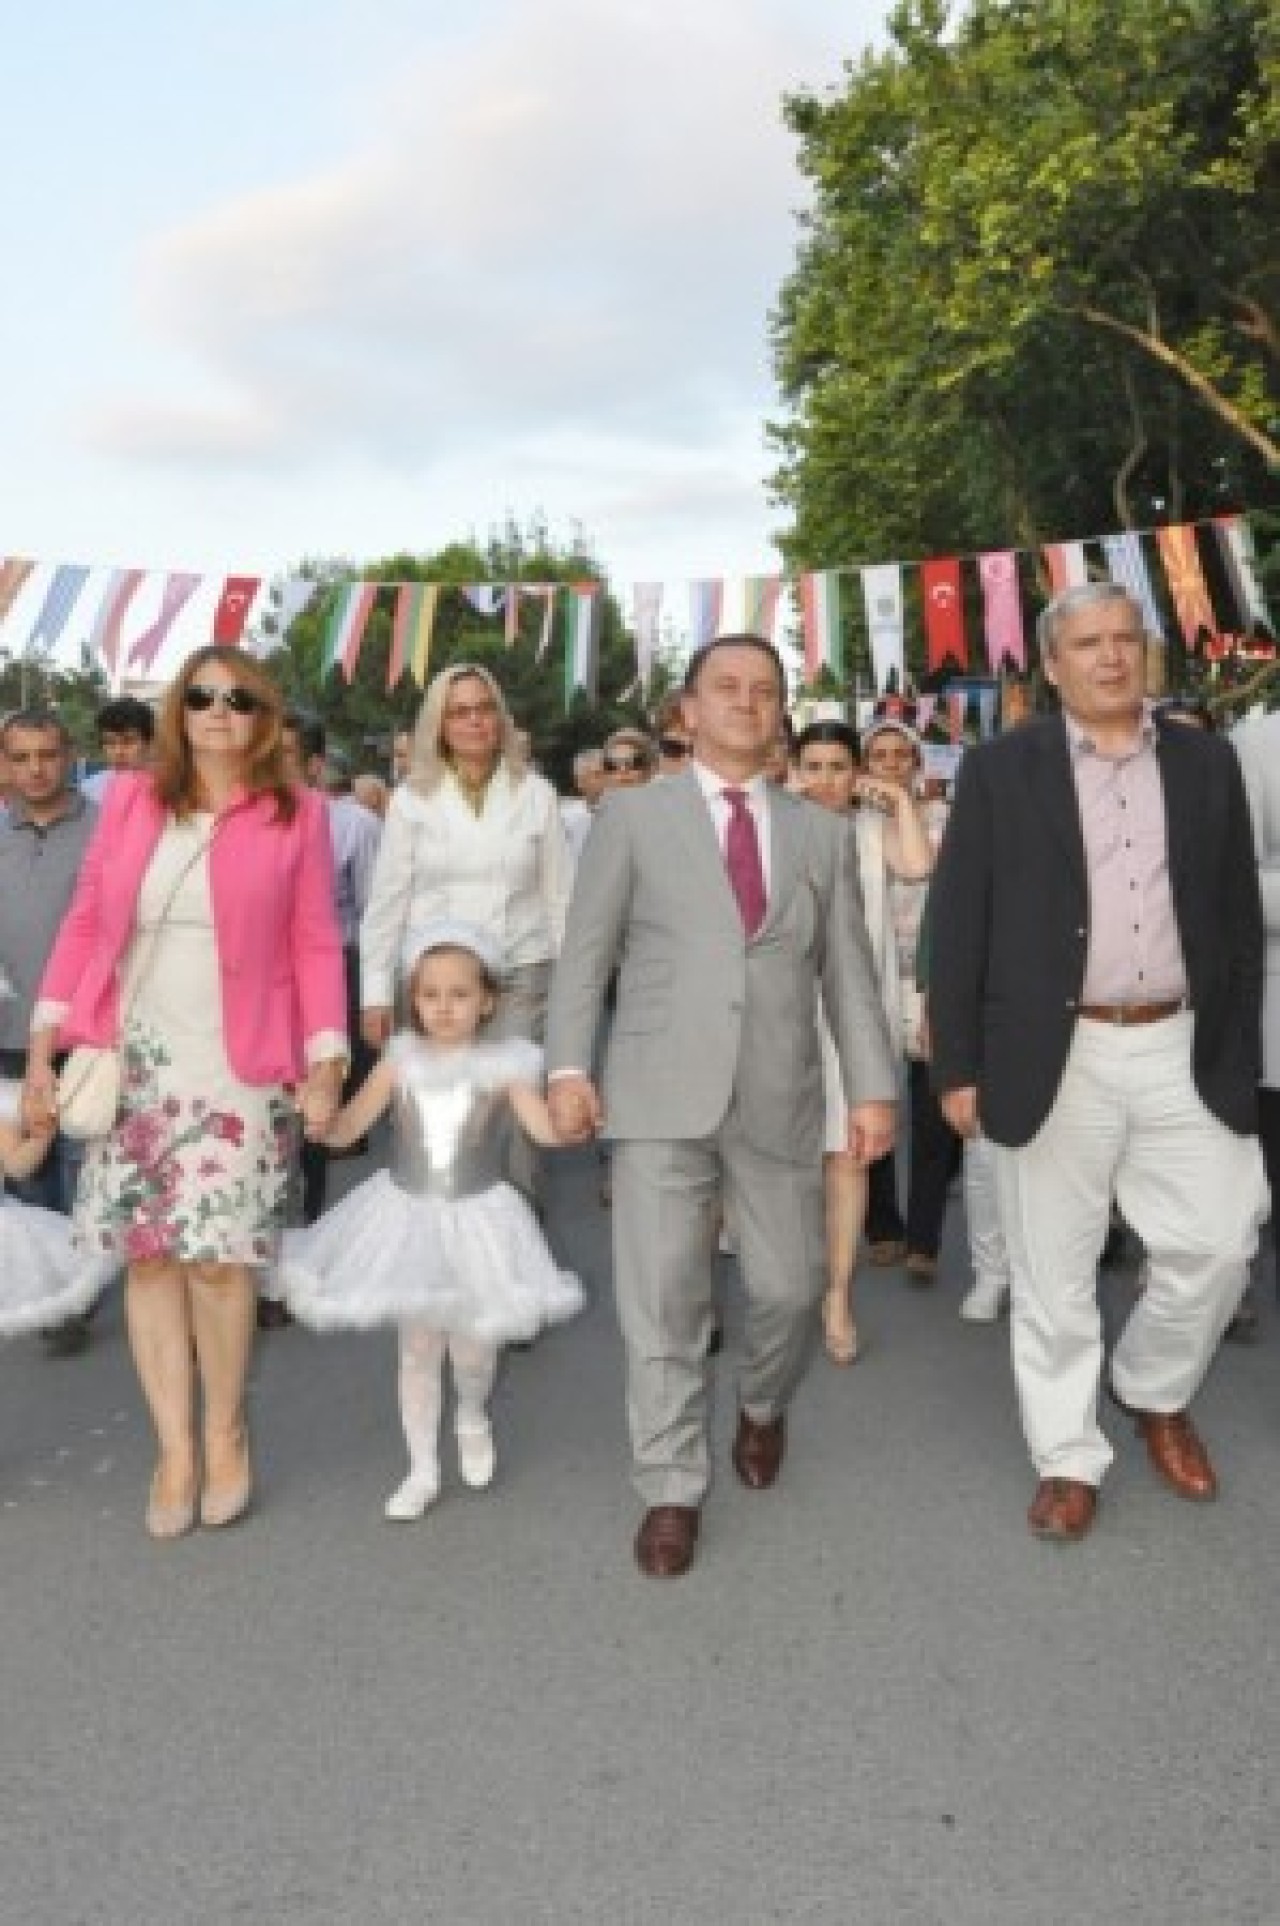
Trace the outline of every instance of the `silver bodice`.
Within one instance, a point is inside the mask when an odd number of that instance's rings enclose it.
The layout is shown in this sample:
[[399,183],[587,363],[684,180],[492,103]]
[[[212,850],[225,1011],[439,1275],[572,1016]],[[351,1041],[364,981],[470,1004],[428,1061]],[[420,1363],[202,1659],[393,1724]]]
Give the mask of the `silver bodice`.
[[478,1194],[503,1180],[503,1153],[510,1108],[504,1090],[462,1075],[445,1083],[434,1077],[414,1076],[411,1071],[396,1082],[392,1112],[394,1143],[389,1175],[398,1188],[412,1195],[452,1199]]

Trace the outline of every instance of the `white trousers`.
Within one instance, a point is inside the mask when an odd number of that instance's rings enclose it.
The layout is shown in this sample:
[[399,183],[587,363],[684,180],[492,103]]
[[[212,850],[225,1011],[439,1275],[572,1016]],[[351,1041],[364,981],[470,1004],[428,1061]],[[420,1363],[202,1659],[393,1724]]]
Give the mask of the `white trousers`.
[[999,1211],[995,1148],[987,1138],[979,1136],[965,1141],[963,1162],[963,1190],[970,1256],[975,1284],[1007,1293],[1011,1287],[1010,1262]]
[[1195,1090],[1191,1071],[1192,1015],[1181,1013],[1157,1023],[1129,1028],[1080,1019],[1054,1107],[1035,1139],[1022,1148],[994,1147],[1000,1214],[1012,1264],[1011,1335],[1015,1380],[1029,1453],[1039,1474],[1099,1484],[1113,1456],[1096,1418],[1103,1348],[1095,1279],[1113,1196],[1150,1255],[1150,1280],[1113,1352],[1110,1377],[1118,1398],[1136,1410],[1172,1413],[1190,1404],[1243,1293],[1268,1200],[1258,1138],[1236,1136],[1209,1113]]

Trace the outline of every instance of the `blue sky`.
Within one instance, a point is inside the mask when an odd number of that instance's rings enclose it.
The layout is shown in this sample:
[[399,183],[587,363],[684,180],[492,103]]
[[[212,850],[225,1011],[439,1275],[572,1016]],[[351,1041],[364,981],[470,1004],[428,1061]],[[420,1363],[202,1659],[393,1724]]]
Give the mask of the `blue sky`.
[[6,299],[0,317],[8,379],[0,392],[0,553],[104,565],[276,574],[308,555],[374,556],[403,546],[418,551],[541,509],[559,532],[580,521],[618,582],[749,572],[772,566],[763,423],[773,405],[766,312],[793,257],[802,187],[777,105],[785,87],[830,85],[880,30],[886,1],[772,0],[343,0],[124,0],[115,9],[75,0],[33,8],[3,0]]

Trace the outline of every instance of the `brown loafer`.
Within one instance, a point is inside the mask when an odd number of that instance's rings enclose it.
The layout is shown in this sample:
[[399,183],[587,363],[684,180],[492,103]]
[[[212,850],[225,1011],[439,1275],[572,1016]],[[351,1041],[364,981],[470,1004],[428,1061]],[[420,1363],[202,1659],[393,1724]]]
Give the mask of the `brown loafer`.
[[1027,1515],[1028,1526],[1034,1535],[1054,1542],[1073,1542],[1084,1538],[1093,1523],[1097,1504],[1096,1488],[1079,1481],[1062,1478],[1046,1478],[1040,1482]]
[[866,1253],[869,1263],[877,1267],[888,1267],[900,1263],[907,1254],[906,1242],[902,1239],[879,1239],[868,1242]]
[[646,1512],[635,1539],[634,1552],[637,1565],[645,1575],[657,1578],[678,1577],[687,1572],[693,1561],[700,1521],[699,1511],[694,1507],[671,1504],[655,1506]]
[[1187,1413],[1135,1413],[1137,1430],[1145,1440],[1150,1461],[1162,1478],[1183,1498],[1197,1502],[1211,1501],[1217,1496],[1218,1482],[1206,1449]]
[[785,1421],[782,1415],[763,1423],[754,1422],[744,1411],[739,1414],[738,1430],[732,1450],[732,1460],[736,1473],[743,1484],[758,1491],[772,1486],[777,1478],[785,1451]]
[[926,1287],[932,1285],[936,1279],[938,1264],[937,1258],[918,1251],[909,1251],[906,1256],[904,1267],[910,1282],[917,1287]]

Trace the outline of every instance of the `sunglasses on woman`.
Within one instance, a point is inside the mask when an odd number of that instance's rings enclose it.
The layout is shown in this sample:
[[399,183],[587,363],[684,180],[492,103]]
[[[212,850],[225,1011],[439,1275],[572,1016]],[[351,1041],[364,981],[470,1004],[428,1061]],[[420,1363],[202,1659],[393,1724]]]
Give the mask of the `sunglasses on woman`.
[[249,716],[258,713],[264,705],[261,697],[238,685],[226,690],[192,682],[184,691],[183,702],[185,709],[195,713],[204,713],[219,706],[239,716]]
[[692,744],[682,739],[669,736],[661,736],[658,740],[658,747],[661,754],[669,759],[681,759],[690,754],[692,749]]
[[632,756],[610,757],[603,757],[602,767],[608,773],[631,773],[643,770],[648,766],[644,757]]

